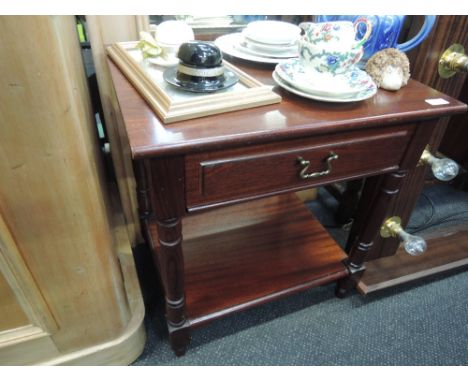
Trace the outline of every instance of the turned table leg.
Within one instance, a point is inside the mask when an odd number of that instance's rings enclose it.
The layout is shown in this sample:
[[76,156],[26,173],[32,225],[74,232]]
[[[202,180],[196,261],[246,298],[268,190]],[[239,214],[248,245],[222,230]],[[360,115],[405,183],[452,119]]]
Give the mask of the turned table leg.
[[171,346],[175,353],[179,356],[184,354],[190,340],[189,326],[185,314],[185,299],[184,290],[185,286],[184,277],[184,265],[182,249],[182,237],[181,220],[177,218],[162,221],[156,220],[157,226],[159,246],[159,264],[161,276],[165,292],[165,298],[166,318]]
[[354,223],[347,246],[348,257],[345,263],[348,270],[348,276],[338,282],[336,293],[337,297],[344,297],[350,290],[356,286],[365,269],[364,263],[369,257],[370,252],[374,249],[374,243],[378,237],[381,226],[388,216],[389,208],[396,198],[403,184],[408,172],[416,166],[426,145],[437,126],[437,120],[430,120],[417,123],[409,146],[400,162],[400,170],[383,175],[371,177],[366,180],[359,204],[359,215]]
[[[343,279],[339,280],[337,285],[336,296],[341,298],[345,296],[351,289],[355,287],[365,269],[364,262],[369,252],[372,248],[375,238],[378,234],[381,226],[387,216],[388,207],[392,199],[398,194],[400,187],[407,172],[405,171],[399,171],[381,176],[380,184],[376,196],[371,200],[363,202],[371,203],[370,211],[366,219],[366,223],[361,231],[355,238],[349,249],[348,257],[345,264],[348,269],[349,275]],[[366,195],[369,193],[365,192],[362,194]]]
[[171,346],[177,356],[181,356],[185,353],[190,341],[190,326],[186,316],[185,287],[184,261],[182,246],[182,217],[185,213],[184,172],[184,161],[182,157],[171,157],[147,160],[138,164],[136,173],[139,192],[139,206],[145,206],[145,211],[140,211],[141,216],[146,220],[145,226],[149,227],[147,234],[151,243],[164,289],[165,301],[166,319]]

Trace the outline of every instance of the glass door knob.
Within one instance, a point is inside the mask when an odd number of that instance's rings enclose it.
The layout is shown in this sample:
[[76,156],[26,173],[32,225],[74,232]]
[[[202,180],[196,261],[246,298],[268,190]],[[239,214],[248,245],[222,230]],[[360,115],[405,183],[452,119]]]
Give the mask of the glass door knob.
[[385,238],[392,237],[398,237],[402,242],[407,253],[412,256],[417,256],[421,255],[426,251],[427,247],[426,241],[422,238],[418,236],[412,235],[405,231],[401,226],[401,220],[397,215],[386,220],[382,226],[380,232],[381,237]]
[[420,160],[421,163],[430,165],[434,176],[439,180],[444,181],[449,181],[453,179],[458,175],[459,169],[458,164],[454,161],[448,158],[437,158],[426,148],[423,153]]

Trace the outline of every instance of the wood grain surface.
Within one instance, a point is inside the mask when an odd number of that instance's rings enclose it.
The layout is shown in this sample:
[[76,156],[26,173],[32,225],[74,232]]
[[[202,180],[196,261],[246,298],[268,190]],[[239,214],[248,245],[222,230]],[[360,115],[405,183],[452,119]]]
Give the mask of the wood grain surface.
[[[137,158],[194,152],[200,150],[224,148],[271,142],[283,139],[288,139],[355,130],[378,125],[391,125],[465,112],[466,105],[415,81],[410,81],[408,85],[397,92],[380,91],[372,98],[366,101],[346,104],[326,103],[305,99],[291,94],[277,87],[274,89],[284,98],[280,104],[233,112],[164,125],[116,67],[108,60],[124,120],[133,157]],[[271,78],[271,68],[245,66],[239,65],[243,70],[267,84],[274,84]],[[429,98],[445,98],[449,105],[431,106],[424,101]]]
[[[407,53],[410,60],[412,78],[436,89],[454,98],[458,98],[466,82],[466,74],[460,73],[448,79],[442,79],[438,74],[438,61],[442,52],[454,43],[459,43],[468,48],[468,35],[467,31],[468,17],[457,15],[443,15],[437,17],[436,24],[426,40],[416,49]],[[400,193],[389,207],[389,216],[396,215],[402,218],[403,227],[405,227],[410,217],[419,195],[424,186],[424,182],[430,170],[427,165],[417,167],[411,170],[402,185]],[[374,242],[376,250],[371,254],[371,258],[377,258],[394,255],[399,242],[395,239],[382,239],[378,236]],[[444,136],[446,127],[454,118],[439,118],[434,127],[434,132],[428,142],[432,153],[436,153],[440,143]],[[454,126],[450,128],[457,134],[453,137],[466,147],[466,134],[460,134],[466,126]],[[453,122],[462,122],[466,119],[465,115],[457,115],[458,119]]]
[[119,41],[130,41],[138,38],[138,24],[142,24],[142,18],[137,16],[121,15],[104,16],[100,15],[86,17],[93,61],[99,90],[99,95],[103,110],[107,137],[110,145],[110,150],[122,207],[126,218],[128,234],[132,245],[142,242],[140,222],[138,216],[134,177],[129,144],[126,137],[124,124],[107,63],[105,47],[109,44]]
[[[201,214],[187,214],[209,206],[213,207],[328,183],[332,181],[371,176],[370,185],[376,186],[369,194],[367,213],[357,233],[357,239],[351,246],[350,256],[357,267],[362,264],[385,217],[389,201],[396,195],[408,170],[415,166],[438,118],[464,112],[468,106],[414,80],[398,92],[379,91],[376,96],[366,101],[346,104],[323,103],[301,98],[274,86],[284,100],[279,104],[200,118],[164,125],[115,66],[109,62],[133,157],[139,170],[140,185],[142,212],[147,215],[148,240],[155,253],[166,292],[166,306],[171,344],[177,354],[183,354],[188,343],[187,326],[183,319],[185,310],[190,328],[226,314],[316,285],[345,278],[352,272],[344,254],[299,200],[292,194],[217,209]],[[325,157],[335,149],[343,160],[333,161],[334,171],[331,175],[303,185],[298,179],[299,168],[294,167],[298,154],[311,161],[310,171],[322,171]],[[249,74],[267,84],[274,85],[271,77],[272,67],[262,67],[234,62]],[[432,106],[425,101],[430,98],[444,98],[449,104]],[[182,180],[187,192],[181,193]]]
[[28,325],[30,322],[28,318],[17,300],[15,295],[12,289],[8,283],[5,279],[4,275],[0,272],[0,299],[1,303],[0,308],[0,332]]
[[345,254],[299,199],[293,194],[288,194],[185,217],[184,222],[184,243],[187,313],[192,326],[211,319],[317,285],[333,281],[347,274],[342,261],[346,258]]
[[[414,126],[404,126],[396,128],[378,128],[367,131],[365,136],[355,132],[322,136],[306,139],[300,139],[274,144],[260,145],[247,148],[214,151],[186,156],[186,181],[187,203],[189,210],[194,210],[203,205],[220,204],[227,201],[243,200],[250,197],[308,188],[317,185],[359,177],[363,177],[398,169],[401,159],[413,133]],[[329,175],[308,179],[302,179],[298,176],[302,168],[297,161],[300,156],[310,162],[308,173],[322,171],[327,168],[325,160],[333,151],[339,158],[331,162],[332,169]]]
[[3,49],[0,64],[0,80],[4,85],[0,94],[0,271],[10,286],[32,325],[43,330],[41,336],[30,343],[27,337],[19,339],[13,348],[4,345],[0,350],[0,363],[38,363],[89,348],[117,338],[125,329],[132,316],[111,225],[111,211],[106,181],[80,48],[74,16],[1,16],[0,21],[0,45]]
[[360,292],[365,294],[385,288],[421,278],[433,274],[468,265],[468,232],[464,226],[464,229],[457,232],[445,231],[436,234],[432,233],[432,237],[425,237],[427,244],[427,252],[422,256],[409,256],[401,246],[395,256],[391,256],[377,259],[368,263],[367,268],[357,287]]

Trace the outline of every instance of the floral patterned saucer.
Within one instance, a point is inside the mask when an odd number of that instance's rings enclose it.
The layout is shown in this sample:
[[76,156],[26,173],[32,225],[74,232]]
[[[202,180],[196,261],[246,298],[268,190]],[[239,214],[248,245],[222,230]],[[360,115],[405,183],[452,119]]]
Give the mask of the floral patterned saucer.
[[330,97],[334,99],[354,97],[363,92],[375,92],[377,88],[371,77],[364,71],[356,67],[354,67],[348,71],[342,74],[333,75],[329,73],[323,73],[306,71],[298,58],[293,58],[277,64],[275,71],[282,80],[300,91],[319,96]]
[[351,102],[355,102],[365,100],[370,98],[376,94],[378,88],[374,87],[368,88],[359,92],[352,96],[346,98],[333,96],[325,96],[302,91],[296,88],[285,81],[280,77],[277,71],[274,71],[272,75],[275,82],[281,87],[289,91],[290,92],[305,98],[327,102],[346,103]]

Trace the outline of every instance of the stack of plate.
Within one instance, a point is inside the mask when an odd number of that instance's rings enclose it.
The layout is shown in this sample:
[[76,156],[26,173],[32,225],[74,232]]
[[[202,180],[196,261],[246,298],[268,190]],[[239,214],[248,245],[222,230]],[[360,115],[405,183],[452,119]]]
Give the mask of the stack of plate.
[[273,78],[278,85],[293,93],[303,97],[322,101],[333,102],[352,102],[364,100],[373,96],[377,91],[377,87],[372,79],[367,73],[356,66],[342,74],[333,75],[328,73],[323,73],[306,71],[298,58],[292,58],[277,65],[273,74]]
[[297,26],[287,22],[268,20],[250,22],[242,33],[234,33],[220,37],[215,42],[223,52],[232,56],[256,62],[277,63],[289,58],[298,57],[298,41],[300,37],[301,29]]
[[298,57],[298,40],[300,36],[301,30],[297,25],[279,21],[256,21],[249,24],[242,33],[242,37],[238,44],[239,50],[255,55],[263,57],[282,58]]
[[194,16],[186,20],[190,26],[195,27],[220,27],[229,26],[233,21],[233,17],[226,15],[194,15]]

